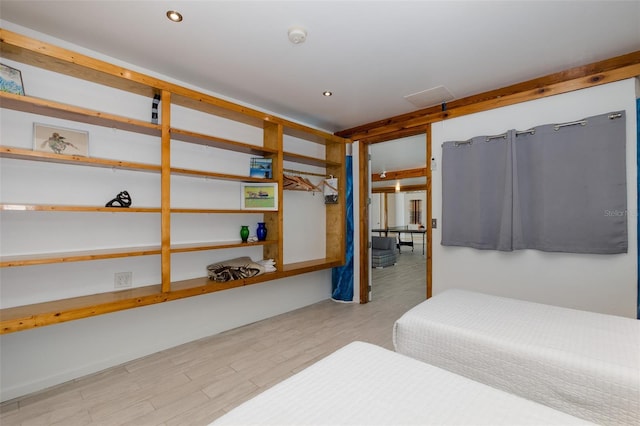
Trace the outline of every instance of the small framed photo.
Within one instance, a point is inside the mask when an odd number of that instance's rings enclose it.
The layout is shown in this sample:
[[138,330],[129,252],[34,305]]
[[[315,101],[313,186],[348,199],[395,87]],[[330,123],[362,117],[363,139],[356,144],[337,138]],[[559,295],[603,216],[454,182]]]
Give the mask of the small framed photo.
[[259,210],[278,211],[278,188],[277,183],[241,183],[241,209],[246,210]]
[[25,95],[23,83],[21,73],[19,70],[3,64],[0,64],[0,91],[15,94],[21,95]]
[[87,131],[83,131],[59,127],[56,127],[38,123],[34,123],[34,151],[53,153],[63,155],[72,155],[89,157],[89,135]]
[[255,177],[268,179],[272,178],[272,158],[251,158],[250,163],[250,176]]

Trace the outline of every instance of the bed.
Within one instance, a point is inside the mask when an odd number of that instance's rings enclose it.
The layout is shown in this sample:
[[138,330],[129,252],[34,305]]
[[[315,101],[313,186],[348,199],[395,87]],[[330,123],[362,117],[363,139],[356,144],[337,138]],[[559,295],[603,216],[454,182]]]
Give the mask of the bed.
[[414,307],[395,322],[393,332],[393,343],[397,352],[573,415],[602,425],[640,425],[640,322],[633,319],[594,313],[493,296],[464,290],[448,290]]
[[458,425],[569,425],[590,423],[544,406],[484,385],[369,343],[353,342],[307,368],[233,409],[212,423],[217,426],[228,425]]

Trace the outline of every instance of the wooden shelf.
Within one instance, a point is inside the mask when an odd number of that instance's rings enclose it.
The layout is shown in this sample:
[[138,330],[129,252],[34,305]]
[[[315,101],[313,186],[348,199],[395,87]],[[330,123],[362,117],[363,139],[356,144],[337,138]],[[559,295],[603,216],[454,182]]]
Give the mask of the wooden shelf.
[[281,273],[285,276],[294,275],[330,268],[341,266],[345,262],[341,259],[337,259],[321,258],[322,259],[317,259],[297,262],[283,265]]
[[222,180],[244,182],[255,182],[259,183],[276,182],[276,181],[272,179],[268,179],[246,176],[204,171],[198,170],[194,170],[178,168],[171,168],[171,175],[177,175],[191,177],[195,177],[210,178],[218,180]]
[[131,207],[127,208],[111,207],[89,206],[65,205],[47,205],[25,204],[0,204],[0,211],[42,211],[87,212],[127,213],[160,213],[160,208],[151,208]]
[[221,283],[214,282],[205,277],[173,282],[171,286],[171,291],[162,293],[160,285],[154,285],[113,292],[104,293],[5,309],[0,310],[0,334],[10,333],[108,313],[170,301],[245,286],[257,284],[273,280],[325,269],[340,265],[341,261],[333,259],[320,259],[290,264],[285,266],[282,271],[270,272],[255,277]]
[[[47,205],[25,204],[0,204],[0,211],[55,211],[78,212],[95,212],[118,213],[160,213],[162,209],[149,207],[150,208],[134,207],[125,208],[111,207],[89,206],[63,205]],[[171,208],[169,212],[180,214],[180,213],[187,214],[261,214],[272,211],[249,210],[235,209],[214,209],[192,208]]]
[[252,210],[230,209],[217,209],[183,208],[171,208],[171,213],[199,214],[261,214],[266,212],[264,211]]
[[9,256],[4,256],[0,257],[0,268],[49,264],[100,260],[129,257],[153,255],[157,255],[161,253],[160,246],[147,246],[145,247],[138,247],[120,248],[62,252]]
[[9,31],[0,28],[0,49],[2,57],[37,67],[126,91],[151,98],[162,88],[152,86],[153,80],[140,73],[80,54],[48,43],[41,42],[19,34]]
[[[0,268],[41,265],[47,264],[102,260],[126,257],[157,255],[161,254],[161,247],[157,244],[156,246],[132,247],[90,250],[21,255],[0,257]],[[235,248],[257,247],[278,243],[274,240],[260,241],[244,243],[239,240],[235,241],[208,242],[175,244],[170,247],[170,253],[180,253]]]
[[97,111],[28,96],[22,96],[4,92],[0,92],[0,102],[4,108],[68,120],[117,129],[150,135],[159,137],[161,133],[161,129],[160,125]]
[[[156,255],[160,255],[161,283],[127,290],[109,292],[0,310],[1,334],[143,306],[244,286],[261,283],[338,266],[344,262],[345,186],[344,173],[345,139],[278,117],[52,45],[0,28],[0,51],[4,58],[124,91],[150,99],[157,95],[161,97],[162,122],[158,124],[30,96],[0,93],[0,108],[149,135],[156,138],[161,165],[40,152],[0,145],[0,158],[55,163],[67,166],[86,166],[154,173],[159,174],[160,206],[123,208],[95,206],[11,203],[0,204],[0,211],[8,212],[7,218],[25,212],[151,213],[160,216],[159,244],[153,246],[116,248],[0,257],[0,267],[13,267]],[[342,200],[338,205],[326,205],[326,258],[282,265],[284,245],[282,169],[284,161],[319,167],[338,177]],[[225,181],[265,183],[278,183],[279,206],[277,211],[171,207],[171,176],[183,176]],[[246,279],[222,283],[211,282],[207,277],[171,282],[172,254],[211,250],[237,249],[245,247],[262,248],[262,257],[276,260],[281,266],[278,271]],[[174,214],[209,214],[260,215],[269,228],[271,241],[244,243],[238,240],[172,244],[171,219]],[[252,156],[272,158],[275,179],[264,179],[247,176],[171,166],[171,141],[190,143]],[[260,129],[263,134],[261,146],[171,127],[171,108],[186,108]],[[284,136],[325,146],[325,153],[322,159],[283,151]],[[42,218],[26,215],[29,221]]]
[[319,167],[338,166],[341,164],[336,162],[298,154],[284,152],[283,157],[284,161],[288,161],[303,164],[315,166]]
[[29,329],[93,316],[167,301],[166,297],[161,291],[160,285],[155,285],[131,289],[53,301],[4,309],[0,310],[1,333],[5,334]]
[[290,123],[285,123],[283,131],[285,135],[301,139],[310,142],[323,145],[327,145],[331,143],[345,144],[346,139],[314,129],[309,128],[305,126],[288,122]]
[[278,272],[269,272],[254,277],[219,283],[211,280],[207,277],[202,277],[179,281],[172,282],[172,293],[185,294],[191,295],[204,294],[231,288],[246,286],[270,281],[278,278]]
[[180,253],[198,251],[212,250],[232,248],[241,248],[263,246],[271,244],[277,244],[277,241],[273,240],[249,242],[244,243],[239,240],[234,241],[218,242],[189,243],[187,244],[173,244],[170,249],[171,253]]
[[174,87],[172,99],[172,104],[202,112],[257,127],[262,128],[265,120],[269,121],[272,117],[256,110],[228,102],[211,96],[186,89],[180,88],[180,90]]
[[170,132],[172,139],[180,141],[212,147],[256,156],[263,156],[273,154],[277,154],[277,150],[239,142],[217,137],[179,129],[171,128]]
[[46,162],[61,164],[108,168],[113,168],[136,171],[160,173],[160,166],[151,164],[122,161],[78,156],[74,155],[66,155],[36,151],[26,149],[4,146],[0,146],[0,157],[15,159]]

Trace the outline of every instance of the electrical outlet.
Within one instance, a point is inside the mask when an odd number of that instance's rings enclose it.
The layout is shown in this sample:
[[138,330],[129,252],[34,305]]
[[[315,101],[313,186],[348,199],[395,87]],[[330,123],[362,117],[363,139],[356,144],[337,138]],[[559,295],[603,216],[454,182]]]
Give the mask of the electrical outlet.
[[132,272],[118,272],[114,274],[114,288],[117,289],[132,288]]

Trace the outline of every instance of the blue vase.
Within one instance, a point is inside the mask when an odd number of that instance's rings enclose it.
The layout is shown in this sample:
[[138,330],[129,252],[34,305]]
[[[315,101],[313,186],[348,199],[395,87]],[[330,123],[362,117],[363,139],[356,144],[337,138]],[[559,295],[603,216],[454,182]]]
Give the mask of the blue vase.
[[267,233],[267,229],[264,222],[259,222],[258,225],[256,232],[258,240],[261,241],[265,241],[266,239]]

